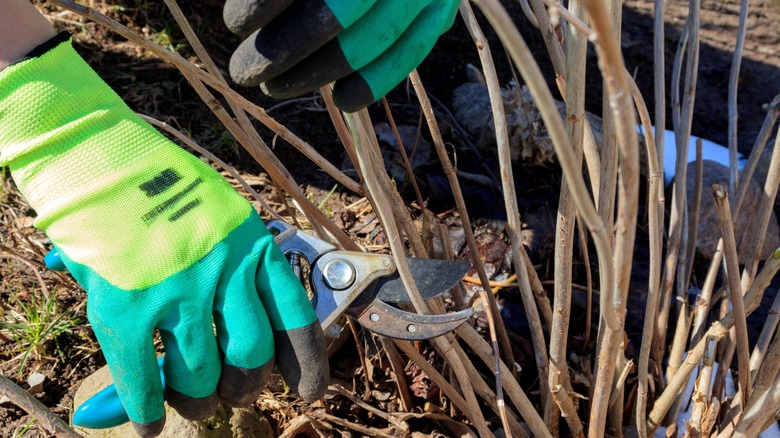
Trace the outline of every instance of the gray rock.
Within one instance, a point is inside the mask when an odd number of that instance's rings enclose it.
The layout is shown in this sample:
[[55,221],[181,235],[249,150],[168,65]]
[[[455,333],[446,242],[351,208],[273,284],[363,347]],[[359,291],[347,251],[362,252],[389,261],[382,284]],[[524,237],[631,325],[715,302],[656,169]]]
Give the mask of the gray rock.
[[[514,84],[501,89],[502,98],[506,115],[506,123],[508,132],[510,152],[513,162],[520,160],[526,163],[541,165],[557,162],[551,138],[543,121],[539,110],[528,88]],[[495,151],[496,139],[489,96],[486,86],[480,82],[468,82],[454,89],[452,102],[455,118],[476,140],[476,146],[483,151]],[[601,118],[591,113],[585,113],[591,125],[597,147],[600,149],[601,141]],[[555,101],[562,118],[565,118],[565,104],[560,101]]]
[[[220,405],[215,415],[204,421],[192,422],[183,418],[177,414],[175,410],[166,405],[166,424],[161,437],[216,438],[244,437],[249,438],[270,438],[274,436],[273,430],[267,420],[252,409],[233,409]],[[96,393],[112,383],[108,367],[103,367],[84,380],[76,392],[74,398],[74,407],[78,407]],[[76,427],[77,432],[86,437],[115,438],[138,438],[130,422],[120,426],[108,429],[91,429]]]
[[[708,259],[713,257],[718,241],[721,236],[715,204],[711,188],[713,184],[720,184],[727,187],[729,178],[728,168],[721,164],[708,160],[704,160],[703,182],[701,206],[698,229],[697,248],[700,255]],[[755,226],[758,219],[756,215],[763,193],[763,185],[752,180],[736,222],[735,235],[740,264],[745,263],[746,257],[751,251],[747,242],[750,238],[750,232]],[[767,229],[763,247],[759,258],[763,260],[768,257],[780,244],[780,230],[777,219],[776,214],[772,212]],[[688,201],[688,209],[692,212],[693,204],[692,194],[694,185],[695,163],[689,163],[687,171],[687,189],[689,194]],[[729,194],[731,203],[735,202],[734,195]]]
[[[767,177],[773,151],[773,147],[770,145],[775,142],[772,142],[766,146],[762,153],[761,157],[757,163],[755,171],[752,178],[758,183],[760,187],[763,187]],[[775,200],[775,208],[780,210],[780,195]]]

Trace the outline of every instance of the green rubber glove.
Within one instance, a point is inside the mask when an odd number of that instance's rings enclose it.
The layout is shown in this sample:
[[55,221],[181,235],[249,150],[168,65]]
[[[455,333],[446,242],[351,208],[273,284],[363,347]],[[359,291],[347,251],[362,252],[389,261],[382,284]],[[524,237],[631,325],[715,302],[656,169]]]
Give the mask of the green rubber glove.
[[223,12],[225,22],[232,32],[242,35],[251,34],[235,51],[230,62],[230,74],[237,83],[246,86],[260,85],[266,94],[278,98],[295,97],[335,81],[334,100],[340,109],[351,112],[371,104],[386,94],[423,61],[440,35],[451,27],[460,0],[227,0]]
[[220,398],[231,406],[246,406],[256,400],[276,360],[287,383],[306,400],[322,397],[329,375],[324,337],[306,293],[255,211],[215,170],[172,143],[135,115],[74,51],[67,34],[61,34],[32,51],[26,58],[0,71],[0,166],[8,166],[19,189],[38,214],[35,225],[48,235],[69,270],[88,293],[88,316],[105,356],[126,411],[141,436],[156,436],[164,425],[163,395],[153,342],[154,331],[159,329],[166,352],[164,367],[167,401],[187,419],[200,420],[212,415]]

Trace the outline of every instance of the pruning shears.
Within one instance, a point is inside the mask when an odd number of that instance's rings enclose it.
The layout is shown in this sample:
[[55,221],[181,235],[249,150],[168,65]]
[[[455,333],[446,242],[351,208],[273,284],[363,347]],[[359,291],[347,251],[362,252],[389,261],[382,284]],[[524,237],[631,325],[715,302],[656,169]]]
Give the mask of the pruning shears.
[[[408,312],[394,306],[411,304],[411,300],[398,274],[392,257],[388,255],[337,250],[334,245],[305,233],[281,221],[269,221],[265,225],[274,236],[274,241],[286,256],[293,270],[309,293],[310,300],[326,336],[337,337],[342,329],[338,321],[345,314],[355,319],[368,330],[388,337],[407,340],[425,340],[446,334],[468,320],[474,312],[471,308],[448,314],[425,315]],[[412,276],[424,300],[439,296],[459,283],[471,267],[466,263],[428,259],[410,258],[408,261]],[[91,428],[110,428],[129,421],[114,386],[110,385],[85,402],[74,412],[73,425]],[[45,261],[51,269],[64,268],[56,253],[47,254]],[[163,357],[158,360],[161,379],[165,379],[162,370]]]

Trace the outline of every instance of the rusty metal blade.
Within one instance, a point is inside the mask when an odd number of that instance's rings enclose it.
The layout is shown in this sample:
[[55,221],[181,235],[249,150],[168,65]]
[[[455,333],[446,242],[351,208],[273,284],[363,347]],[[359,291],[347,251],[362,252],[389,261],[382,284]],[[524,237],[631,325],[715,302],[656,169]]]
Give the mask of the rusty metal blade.
[[425,340],[440,336],[452,331],[469,319],[474,312],[470,308],[455,313],[431,315],[424,315],[407,312],[391,306],[377,299],[372,302],[358,315],[353,314],[352,309],[346,311],[357,319],[365,328],[371,331],[391,338],[407,340]]
[[[424,300],[428,300],[445,292],[460,282],[472,266],[467,263],[443,260],[416,258],[408,258],[411,274]],[[412,304],[408,294],[398,274],[394,273],[393,275],[379,279],[377,286],[377,299],[392,304]]]

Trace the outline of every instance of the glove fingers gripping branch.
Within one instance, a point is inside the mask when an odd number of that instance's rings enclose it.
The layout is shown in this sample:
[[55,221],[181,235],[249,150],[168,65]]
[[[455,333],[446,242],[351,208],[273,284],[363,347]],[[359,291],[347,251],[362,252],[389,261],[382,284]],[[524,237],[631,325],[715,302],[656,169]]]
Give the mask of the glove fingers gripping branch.
[[[67,268],[88,292],[88,316],[102,347],[124,407],[140,435],[157,435],[164,424],[163,393],[158,373],[153,342],[154,329],[159,330],[167,353],[164,368],[168,401],[187,418],[201,419],[212,414],[219,394],[231,405],[244,405],[255,400],[272,365],[274,354],[273,331],[300,330],[316,325],[316,317],[304,291],[254,210],[218,173],[141,121],[74,51],[66,34],[59,35],[0,72],[0,166],[8,166],[17,185],[37,214],[36,226],[48,234]],[[313,350],[296,354],[315,362],[310,369],[323,370],[324,342],[304,346]],[[272,305],[268,313],[258,295],[257,277],[266,278],[261,295]],[[218,331],[215,339],[212,316]]]
[[[270,21],[266,16],[267,24],[248,37],[233,54],[230,64],[230,74],[237,83],[247,86],[262,85],[263,90],[272,97],[281,98],[293,97],[313,90],[328,83],[350,77],[333,92],[336,103],[344,111],[354,111],[379,99],[405,78],[429,53],[440,34],[451,27],[459,2],[455,0],[412,0],[401,2],[394,0],[355,1],[351,0],[300,0],[293,3]],[[227,18],[240,15],[235,11],[241,8],[256,10],[269,5],[273,1],[227,1],[225,8],[226,21],[231,29],[247,30],[252,22],[248,21],[238,26]]]

